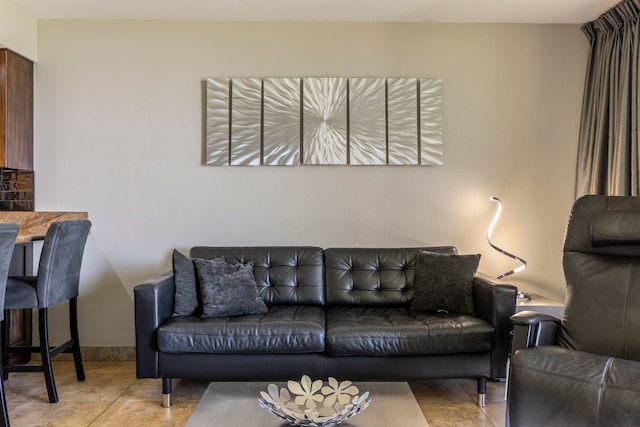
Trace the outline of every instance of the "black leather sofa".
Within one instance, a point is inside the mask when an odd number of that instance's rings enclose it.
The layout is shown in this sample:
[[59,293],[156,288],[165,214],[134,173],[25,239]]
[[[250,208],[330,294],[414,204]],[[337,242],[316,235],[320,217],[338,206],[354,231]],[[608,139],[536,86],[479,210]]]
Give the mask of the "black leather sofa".
[[475,277],[473,285],[474,315],[449,313],[412,313],[408,308],[412,297],[416,255],[419,249],[455,255],[456,247],[378,249],[368,248],[268,247],[193,247],[189,256],[208,259],[224,256],[228,262],[254,262],[254,274],[262,297],[269,309],[268,314],[215,318],[184,316],[172,317],[174,298],[174,279],[171,271],[134,287],[137,377],[163,379],[163,405],[170,406],[171,378],[201,378],[215,380],[280,380],[298,378],[304,374],[317,378],[332,377],[355,380],[403,380],[421,378],[476,378],[478,382],[479,404],[483,407],[487,379],[504,377],[512,325],[509,319],[515,310],[516,288]]

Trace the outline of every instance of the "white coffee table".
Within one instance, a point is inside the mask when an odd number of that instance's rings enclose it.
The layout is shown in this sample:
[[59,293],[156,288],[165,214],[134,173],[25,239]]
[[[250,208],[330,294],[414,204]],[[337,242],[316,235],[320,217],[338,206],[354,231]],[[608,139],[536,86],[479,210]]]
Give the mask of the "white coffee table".
[[[282,420],[267,412],[267,410],[259,406],[258,400],[259,392],[267,390],[268,382],[211,382],[186,425],[187,427],[214,426],[237,427],[283,427],[289,425]],[[371,405],[361,413],[349,419],[342,425],[346,427],[387,427],[392,426],[415,427],[428,427],[428,424],[407,382],[356,382],[355,384],[361,392],[370,391]],[[281,388],[285,383],[274,382]]]

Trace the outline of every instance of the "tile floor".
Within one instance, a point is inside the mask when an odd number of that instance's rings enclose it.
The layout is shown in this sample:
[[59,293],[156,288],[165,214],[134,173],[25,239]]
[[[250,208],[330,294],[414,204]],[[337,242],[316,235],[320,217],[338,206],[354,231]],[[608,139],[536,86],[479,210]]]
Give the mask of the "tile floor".
[[[137,380],[135,376],[135,362],[85,362],[86,382],[77,382],[72,361],[54,361],[54,370],[60,403],[49,404],[42,373],[12,373],[5,385],[11,425],[15,427],[28,426],[183,426],[194,409],[207,386],[208,381],[173,380],[173,406],[169,409],[161,407],[161,380]],[[489,382],[488,387],[487,408],[479,408],[476,403],[475,380],[422,380],[409,383],[431,427],[446,426],[505,426],[504,383]]]

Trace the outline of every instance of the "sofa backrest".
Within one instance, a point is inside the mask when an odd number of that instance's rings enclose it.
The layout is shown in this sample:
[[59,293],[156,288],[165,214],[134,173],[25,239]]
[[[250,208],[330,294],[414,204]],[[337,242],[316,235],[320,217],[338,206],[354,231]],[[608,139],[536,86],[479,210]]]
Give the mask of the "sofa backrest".
[[325,300],[324,291],[324,261],[322,248],[298,246],[286,247],[208,247],[200,246],[191,248],[190,256],[208,259],[224,256],[229,263],[254,261],[254,274],[262,297],[267,304],[274,305],[301,304],[306,305],[323,305]]
[[327,287],[327,305],[388,306],[402,306],[410,303],[413,292],[416,256],[419,250],[425,250],[447,254],[457,254],[457,249],[452,246],[440,246],[436,247],[412,248],[330,248],[325,250],[326,277]]

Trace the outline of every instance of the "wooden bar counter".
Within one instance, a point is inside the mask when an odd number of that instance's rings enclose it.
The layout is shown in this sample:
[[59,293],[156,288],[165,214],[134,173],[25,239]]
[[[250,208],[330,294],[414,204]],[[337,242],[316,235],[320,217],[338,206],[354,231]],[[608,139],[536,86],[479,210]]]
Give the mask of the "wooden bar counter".
[[88,219],[88,212],[50,212],[28,211],[0,211],[0,222],[7,223],[17,223],[19,226],[19,232],[15,243],[26,243],[43,239],[51,223],[58,221],[71,220]]

